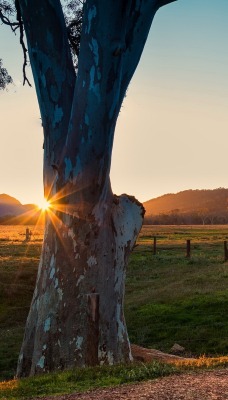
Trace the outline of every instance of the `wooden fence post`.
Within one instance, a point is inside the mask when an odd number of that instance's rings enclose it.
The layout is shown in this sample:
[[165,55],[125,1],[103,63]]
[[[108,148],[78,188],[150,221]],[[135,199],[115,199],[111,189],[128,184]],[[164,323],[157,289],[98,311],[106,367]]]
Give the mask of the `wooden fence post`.
[[227,241],[224,241],[224,260],[225,262],[228,261],[228,252],[227,245]]
[[186,243],[186,257],[189,258],[190,258],[191,254],[191,241],[188,239]]
[[97,293],[92,293],[87,295],[87,313],[88,333],[87,342],[86,361],[87,365],[89,365],[94,366],[98,364],[98,357],[99,335],[99,294]]
[[27,229],[26,227],[26,233],[25,234],[26,238],[25,241],[30,241],[31,237],[31,232],[28,227]]
[[156,236],[154,236],[153,247],[153,255],[156,255]]

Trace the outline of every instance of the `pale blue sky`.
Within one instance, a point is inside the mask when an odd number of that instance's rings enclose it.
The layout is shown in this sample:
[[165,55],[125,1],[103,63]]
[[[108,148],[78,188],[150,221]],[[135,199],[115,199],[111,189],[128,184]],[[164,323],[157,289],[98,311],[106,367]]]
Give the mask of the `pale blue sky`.
[[[139,200],[144,201],[168,192],[177,192],[184,189],[228,187],[227,167],[228,127],[227,109],[228,103],[228,0],[180,0],[162,8],[155,17],[142,59],[130,86],[120,115],[115,138],[111,175],[113,191],[118,194],[125,192],[136,196]],[[16,86],[7,92],[0,93],[1,140],[0,153],[0,193],[4,192],[16,197],[23,202],[38,202],[42,196],[42,132],[34,89],[24,88],[19,83],[22,78],[21,68],[22,58],[17,42],[7,28],[0,27],[0,55],[14,78]]]

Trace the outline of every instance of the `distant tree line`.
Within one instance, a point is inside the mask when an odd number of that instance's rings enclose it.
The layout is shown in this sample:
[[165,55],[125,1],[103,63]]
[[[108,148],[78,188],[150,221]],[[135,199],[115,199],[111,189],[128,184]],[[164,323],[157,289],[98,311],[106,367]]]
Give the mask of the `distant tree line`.
[[153,225],[199,225],[228,224],[228,212],[208,211],[204,210],[197,212],[182,213],[177,210],[169,213],[161,213],[157,215],[146,215],[144,219],[144,224],[148,225],[152,224]]
[[[170,213],[161,213],[157,215],[146,215],[144,219],[144,224],[147,225],[211,225],[216,224],[221,225],[228,224],[228,213],[222,212],[220,214],[216,212],[211,212],[201,211],[203,212],[187,213],[172,212]],[[26,220],[20,216],[11,216],[6,216],[0,217],[0,225],[36,225],[40,215],[36,215]],[[41,223],[44,221],[40,221]]]
[[39,218],[40,214],[40,212],[37,212],[36,215],[30,217],[25,218],[24,216],[16,216],[8,215],[0,217],[0,225],[36,225],[39,219],[39,223],[43,223],[44,221]]
[[144,205],[146,209],[146,214],[144,220],[144,224],[163,225],[191,225],[228,224],[228,189],[224,188],[218,188],[211,190],[207,189],[199,190],[187,190],[174,194],[167,194],[147,202]]

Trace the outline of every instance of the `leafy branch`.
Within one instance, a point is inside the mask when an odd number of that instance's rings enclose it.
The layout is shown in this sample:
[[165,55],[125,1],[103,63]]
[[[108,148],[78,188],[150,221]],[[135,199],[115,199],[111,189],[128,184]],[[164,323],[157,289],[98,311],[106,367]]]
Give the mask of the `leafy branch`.
[[[22,68],[23,74],[23,86],[26,82],[30,87],[32,86],[27,76],[26,72],[26,68],[29,63],[28,54],[28,50],[25,43],[24,36],[24,27],[21,13],[20,9],[19,0],[0,0],[0,22],[5,25],[9,26],[15,34],[18,29],[19,33],[19,38],[20,44],[22,48],[23,54],[23,59],[24,59]],[[84,0],[64,0],[66,4],[63,6],[68,35],[68,39],[70,44],[71,51],[75,69],[77,69],[80,44],[82,22],[83,12],[83,8]],[[0,90],[5,89],[8,84],[13,82],[12,79],[5,68],[2,67],[2,61],[0,58]]]

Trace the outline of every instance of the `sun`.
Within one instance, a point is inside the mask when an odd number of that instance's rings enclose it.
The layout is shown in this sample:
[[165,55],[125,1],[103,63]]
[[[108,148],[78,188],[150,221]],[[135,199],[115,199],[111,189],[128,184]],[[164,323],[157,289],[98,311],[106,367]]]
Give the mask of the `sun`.
[[48,210],[50,206],[50,202],[46,199],[43,199],[43,201],[39,203],[39,209],[43,210],[41,211],[46,211]]

